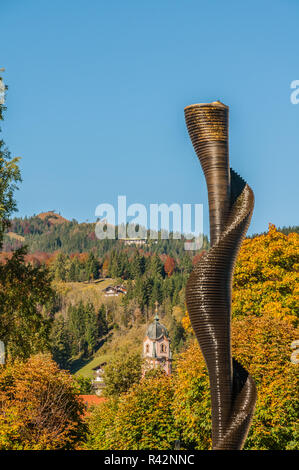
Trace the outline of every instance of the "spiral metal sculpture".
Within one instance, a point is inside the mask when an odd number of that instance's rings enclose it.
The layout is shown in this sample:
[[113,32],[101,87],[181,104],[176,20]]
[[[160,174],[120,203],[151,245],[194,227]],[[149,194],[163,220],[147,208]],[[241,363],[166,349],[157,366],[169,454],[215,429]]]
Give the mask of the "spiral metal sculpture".
[[252,190],[238,174],[229,168],[228,147],[228,107],[217,101],[209,104],[197,104],[185,107],[185,118],[191,140],[204,172],[208,190],[210,225],[210,249],[195,266],[188,280],[186,288],[186,301],[191,323],[207,365],[210,383],[212,414],[212,441],[214,450],[238,450],[242,448],[248,432],[253,414],[256,400],[256,388],[253,380],[246,370],[231,356],[231,297],[233,272],[237,255],[250,222],[254,204],[254,196]]

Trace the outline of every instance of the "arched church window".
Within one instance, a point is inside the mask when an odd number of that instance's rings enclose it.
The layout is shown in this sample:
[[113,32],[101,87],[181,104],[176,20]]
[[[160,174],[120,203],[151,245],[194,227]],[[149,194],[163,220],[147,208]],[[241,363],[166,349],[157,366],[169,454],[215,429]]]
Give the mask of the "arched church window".
[[166,346],[163,344],[161,344],[160,351],[162,352],[166,352]]
[[149,353],[149,344],[146,344],[146,353]]

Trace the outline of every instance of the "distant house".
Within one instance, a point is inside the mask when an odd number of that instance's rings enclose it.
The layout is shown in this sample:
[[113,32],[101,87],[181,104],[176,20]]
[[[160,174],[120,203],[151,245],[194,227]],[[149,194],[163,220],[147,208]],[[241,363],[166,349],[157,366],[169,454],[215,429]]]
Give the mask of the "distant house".
[[104,289],[103,290],[105,297],[118,296],[120,295],[118,294],[127,294],[127,291],[125,287],[121,285],[117,286],[109,286]]
[[120,285],[121,286],[116,286],[117,289],[119,293],[126,294],[127,294],[127,290],[124,286]]
[[92,369],[94,374],[94,378],[92,382],[93,387],[95,390],[96,395],[99,396],[101,395],[103,390],[105,387],[104,378],[103,380],[104,367],[105,367],[107,363],[105,362],[102,363]]
[[147,243],[147,241],[146,239],[136,238],[123,238],[125,239],[121,239],[124,243],[126,245],[135,245],[139,246],[143,245]]

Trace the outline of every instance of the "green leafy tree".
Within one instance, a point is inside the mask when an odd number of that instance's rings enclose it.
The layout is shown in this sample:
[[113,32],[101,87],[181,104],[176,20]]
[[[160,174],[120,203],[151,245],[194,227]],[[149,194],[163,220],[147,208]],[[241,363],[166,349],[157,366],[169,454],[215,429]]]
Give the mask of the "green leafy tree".
[[[17,189],[17,183],[21,181],[20,171],[18,166],[19,158],[11,158],[11,155],[3,140],[0,138],[0,248],[2,247],[3,241],[3,235],[5,231],[10,225],[9,218],[12,212],[16,211],[16,202],[14,198],[14,190]],[[0,121],[4,120],[3,119],[5,108],[4,104],[0,104]]]
[[[8,360],[12,360],[18,357],[26,358],[34,353],[47,350],[49,346],[50,319],[45,311],[47,306],[51,301],[53,293],[50,287],[50,279],[48,271],[43,267],[39,268],[25,263],[25,256],[27,252],[25,248],[20,248],[15,251],[10,259],[0,265],[0,338],[5,344]],[[13,193],[21,179],[18,163],[18,158],[12,158],[2,138],[0,144],[0,248],[2,248],[4,231],[10,226],[9,217],[16,208],[16,204]],[[0,104],[0,120],[3,120],[4,105]]]
[[173,393],[171,378],[160,371],[156,371],[152,374],[147,374],[140,382],[135,384],[128,393],[122,394],[118,401],[113,399],[99,405],[91,414],[89,421],[90,434],[86,447],[92,449],[144,450],[149,449],[156,449],[161,450],[174,449],[174,442],[180,438],[180,432],[176,427],[172,409]]
[[87,422],[89,431],[87,435],[87,439],[83,449],[90,450],[120,450],[116,443],[117,441],[115,427],[115,419],[117,412],[118,400],[114,398],[109,398],[108,400],[104,401],[95,407],[93,409],[87,416]]
[[90,378],[82,376],[83,375],[79,375],[77,376],[73,376],[73,378],[74,384],[77,390],[77,393],[81,394],[85,394],[88,395],[94,393],[94,390],[92,385],[92,381]]
[[26,252],[26,248],[21,248],[13,253],[12,257],[4,264],[0,265],[0,338],[5,344],[7,354],[9,359],[20,357],[26,358],[33,354],[48,350],[50,346],[49,337],[51,325],[51,319],[47,311],[50,311],[50,305],[53,298],[53,292],[50,286],[51,284],[49,273],[45,267],[34,267],[30,264],[26,264],[24,260]]
[[107,365],[104,370],[105,393],[106,396],[118,396],[123,393],[128,391],[132,385],[140,380],[141,376],[141,356],[138,354],[125,351],[117,354]]

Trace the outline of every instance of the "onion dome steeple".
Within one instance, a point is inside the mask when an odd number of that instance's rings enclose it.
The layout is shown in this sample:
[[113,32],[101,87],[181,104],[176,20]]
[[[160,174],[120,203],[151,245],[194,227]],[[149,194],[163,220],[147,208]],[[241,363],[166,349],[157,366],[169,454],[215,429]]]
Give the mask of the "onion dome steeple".
[[158,309],[158,301],[154,304],[156,305],[154,321],[148,327],[146,335],[152,340],[157,340],[164,336],[169,339],[169,335],[167,330],[166,327],[159,322]]
[[158,302],[155,302],[155,315],[154,319],[148,327],[144,341],[143,346],[143,356],[145,359],[145,365],[143,369],[143,376],[147,369],[153,368],[160,367],[164,370],[166,374],[171,374],[171,368],[172,356],[170,346],[170,339],[166,327],[159,322],[158,307]]

